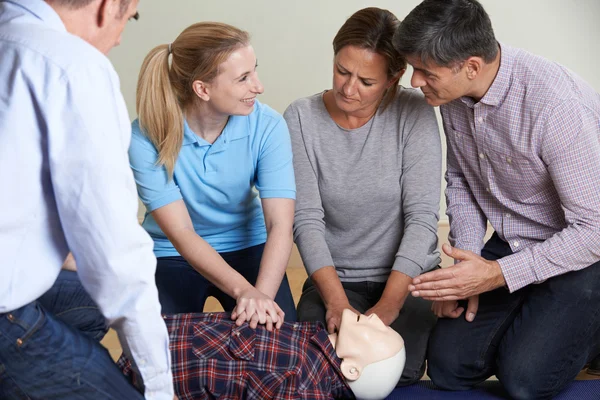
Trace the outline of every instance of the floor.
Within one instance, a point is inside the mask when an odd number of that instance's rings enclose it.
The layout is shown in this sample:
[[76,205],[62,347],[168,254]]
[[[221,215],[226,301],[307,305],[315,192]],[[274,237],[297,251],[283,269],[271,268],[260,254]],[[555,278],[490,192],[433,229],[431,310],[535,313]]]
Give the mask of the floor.
[[[301,292],[302,286],[307,276],[306,272],[299,259],[296,252],[294,252],[287,270],[287,274],[294,299],[297,305]],[[109,351],[115,361],[121,354],[121,348],[116,333],[111,330],[102,341],[102,343]],[[209,312],[221,311],[223,310],[218,302],[215,298],[210,297],[205,305],[204,311]],[[600,379],[600,376],[589,375],[583,371],[575,378],[579,380]],[[442,264],[443,266],[450,265],[451,260],[444,257]],[[426,375],[423,379],[429,379]]]

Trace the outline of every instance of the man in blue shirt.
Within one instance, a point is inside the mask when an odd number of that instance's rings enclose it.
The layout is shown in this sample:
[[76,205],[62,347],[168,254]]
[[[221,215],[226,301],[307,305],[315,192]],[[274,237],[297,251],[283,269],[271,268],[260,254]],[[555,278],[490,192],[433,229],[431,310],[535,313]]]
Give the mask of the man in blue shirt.
[[143,380],[145,399],[173,399],[173,391],[167,332],[162,319],[154,280],[155,262],[151,240],[137,222],[136,190],[127,155],[130,139],[130,124],[117,76],[105,54],[120,41],[120,35],[128,19],[136,16],[137,0],[0,0],[0,181],[3,191],[0,201],[0,251],[2,255],[0,287],[0,399],[37,398],[135,399],[143,396],[126,382],[106,351],[97,341],[66,323],[41,305],[38,299],[53,286],[69,249],[73,252],[82,284],[111,326],[117,331],[125,353],[131,356]]

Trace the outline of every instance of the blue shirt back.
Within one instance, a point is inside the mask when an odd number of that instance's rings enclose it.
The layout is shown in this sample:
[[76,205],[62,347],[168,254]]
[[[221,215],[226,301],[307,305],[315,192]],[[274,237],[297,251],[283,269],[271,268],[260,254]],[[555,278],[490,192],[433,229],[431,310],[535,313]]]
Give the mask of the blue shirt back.
[[253,112],[247,116],[231,116],[224,130],[212,145],[194,133],[185,121],[183,143],[175,165],[173,179],[169,179],[165,166],[156,165],[159,152],[142,131],[137,120],[132,123],[132,140],[129,151],[130,163],[134,173],[139,195],[147,209],[143,225],[155,242],[154,251],[157,257],[180,255],[152,217],[151,212],[180,199],[184,200],[196,232],[218,252],[236,251],[266,242],[266,231],[263,212],[259,198],[295,198],[295,185],[292,161],[292,153],[288,129],[283,117],[269,107],[257,101]]
[[15,310],[38,299],[53,285],[69,250],[74,253],[81,282],[110,324],[119,334],[120,342],[126,353],[131,353],[144,380],[146,399],[173,399],[173,389],[167,331],[162,319],[154,277],[156,260],[152,250],[152,241],[139,225],[136,216],[137,204],[135,187],[127,156],[130,140],[129,118],[116,73],[107,57],[84,40],[68,32],[60,17],[48,3],[38,0],[0,1],[0,180],[3,190],[0,196],[0,252],[3,258],[0,268],[0,314]]

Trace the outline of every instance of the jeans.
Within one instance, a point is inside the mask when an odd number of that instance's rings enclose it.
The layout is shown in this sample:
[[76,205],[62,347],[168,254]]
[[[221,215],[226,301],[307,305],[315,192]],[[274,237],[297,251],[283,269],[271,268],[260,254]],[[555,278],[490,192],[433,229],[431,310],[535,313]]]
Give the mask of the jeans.
[[[511,294],[506,288],[500,288],[480,295],[478,312],[473,322],[467,322],[464,317],[439,319],[430,337],[428,353],[428,374],[438,387],[449,390],[467,390],[495,374],[511,397],[517,399],[548,399],[557,395],[567,384],[571,382],[589,360],[596,355],[600,330],[600,289],[600,263],[595,263],[587,268],[551,278],[542,283],[529,285]],[[511,248],[494,233],[481,252],[485,259],[494,260],[512,254]]]
[[[404,386],[415,383],[422,377],[425,371],[425,360],[427,344],[430,332],[435,324],[436,318],[431,309],[431,302],[426,300],[408,295],[398,317],[390,326],[401,335],[405,343],[406,357],[406,363],[401,377],[398,386]],[[375,305],[383,293],[386,283],[364,281],[366,282],[341,282],[348,298],[350,305],[362,314]],[[316,288],[308,278],[303,287],[302,294],[298,306],[298,315],[299,321],[319,321],[325,324],[326,308]]]
[[[227,312],[231,312],[236,304],[236,300],[221,291],[199,273],[181,256],[157,257],[156,282],[163,314],[193,313],[202,312],[207,297],[212,296],[216,298]],[[255,286],[258,275],[261,260],[264,248],[263,244],[236,251],[220,253],[224,260],[250,283]],[[285,313],[285,321],[292,322],[296,321],[296,311],[294,302],[286,275],[285,274],[274,300]]]
[[54,286],[38,300],[5,314],[0,314],[0,399],[143,399],[142,395],[128,383],[105,349],[98,342],[104,335],[107,329],[104,318],[81,285],[75,272],[62,270]]
[[104,317],[99,310],[95,303],[84,289],[75,271],[61,270],[60,274],[53,285],[38,301],[47,311],[51,312],[53,316],[70,326],[77,329],[91,338],[97,341],[102,340],[109,328]]

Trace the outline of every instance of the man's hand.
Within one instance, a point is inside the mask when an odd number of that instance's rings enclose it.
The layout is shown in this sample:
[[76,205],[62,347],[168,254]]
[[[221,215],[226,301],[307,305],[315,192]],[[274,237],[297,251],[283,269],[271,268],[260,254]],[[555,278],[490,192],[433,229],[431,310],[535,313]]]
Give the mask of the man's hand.
[[342,313],[344,309],[349,309],[355,313],[359,315],[362,313],[355,309],[347,302],[341,302],[337,303],[334,303],[327,307],[326,316],[325,315],[327,329],[328,333],[332,334],[338,332],[340,327]]
[[386,326],[390,326],[398,317],[400,309],[392,304],[388,304],[380,299],[374,306],[365,312],[365,316],[366,315],[376,314]]
[[249,325],[252,329],[256,328],[258,324],[262,324],[266,325],[267,330],[272,331],[273,327],[279,329],[284,321],[285,314],[275,301],[252,286],[240,293],[239,297],[236,299],[237,303],[231,315],[231,319],[236,321],[236,325],[241,326],[244,322],[248,321]]
[[[439,318],[457,318],[461,316],[464,310],[464,307],[458,307],[458,301],[454,300],[448,301],[434,301],[432,305],[432,310],[435,315]],[[468,300],[467,312],[465,318],[468,322],[472,322],[474,319],[478,309],[479,295],[474,295],[476,296],[469,297]]]
[[447,255],[461,262],[453,266],[426,273],[413,279],[409,289],[413,296],[435,301],[450,301],[464,299],[492,290],[505,285],[505,281],[500,266],[497,261],[489,261],[469,251],[453,248],[445,243],[442,248]]

